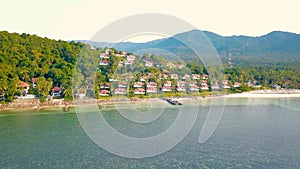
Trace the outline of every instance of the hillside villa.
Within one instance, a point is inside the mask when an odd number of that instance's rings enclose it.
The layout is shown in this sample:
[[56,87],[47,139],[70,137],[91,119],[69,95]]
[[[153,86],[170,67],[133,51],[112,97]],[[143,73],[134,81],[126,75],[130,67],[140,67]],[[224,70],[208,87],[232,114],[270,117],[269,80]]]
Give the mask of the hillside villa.
[[52,97],[60,97],[62,94],[62,88],[60,87],[54,87],[53,89],[52,87],[51,93]]

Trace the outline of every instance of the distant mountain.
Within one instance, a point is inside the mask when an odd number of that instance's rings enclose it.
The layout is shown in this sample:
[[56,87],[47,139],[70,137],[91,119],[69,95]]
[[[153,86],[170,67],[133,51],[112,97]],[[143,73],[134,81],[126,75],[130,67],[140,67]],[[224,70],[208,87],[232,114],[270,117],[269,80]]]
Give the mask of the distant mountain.
[[[274,31],[266,35],[256,37],[244,36],[222,36],[212,32],[207,31],[203,31],[203,32],[211,42],[214,46],[217,52],[222,56],[226,56],[230,53],[235,56],[243,56],[280,57],[292,56],[295,57],[300,57],[300,35],[294,33],[278,31]],[[193,52],[189,48],[179,41],[178,42],[178,37],[187,41],[196,41],[198,40],[195,35],[199,33],[199,30],[193,30],[175,35],[173,37],[162,39],[152,41],[144,43],[122,42],[117,44],[101,42],[82,41],[96,47],[113,47],[119,50],[130,52],[134,52],[140,50],[144,50],[148,48],[156,48],[164,50],[183,56],[189,55],[193,55]]]
[[277,31],[275,31],[265,35],[257,37],[241,36],[231,36],[225,37],[209,32],[204,32],[214,45],[216,49],[220,54],[231,53],[235,55],[241,56],[245,55],[252,56],[285,56],[287,55],[300,56],[300,36],[299,34]]

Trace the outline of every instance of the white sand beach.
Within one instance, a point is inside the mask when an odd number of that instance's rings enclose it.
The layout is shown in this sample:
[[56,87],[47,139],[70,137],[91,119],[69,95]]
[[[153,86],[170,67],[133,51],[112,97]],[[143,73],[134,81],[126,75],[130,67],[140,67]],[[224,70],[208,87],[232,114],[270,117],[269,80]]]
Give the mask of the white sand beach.
[[257,93],[248,92],[244,93],[238,93],[234,94],[226,95],[226,97],[231,98],[297,98],[299,97],[300,99],[300,93],[266,93],[268,92],[264,93]]

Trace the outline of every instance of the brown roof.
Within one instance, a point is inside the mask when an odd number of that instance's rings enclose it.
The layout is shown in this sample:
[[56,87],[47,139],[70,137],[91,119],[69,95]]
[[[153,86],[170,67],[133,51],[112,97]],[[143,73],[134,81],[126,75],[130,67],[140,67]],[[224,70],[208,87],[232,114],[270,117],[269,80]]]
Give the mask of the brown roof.
[[20,81],[19,86],[22,87],[29,87],[30,85],[29,84],[22,81]]
[[37,82],[37,78],[32,78],[32,82],[36,83]]

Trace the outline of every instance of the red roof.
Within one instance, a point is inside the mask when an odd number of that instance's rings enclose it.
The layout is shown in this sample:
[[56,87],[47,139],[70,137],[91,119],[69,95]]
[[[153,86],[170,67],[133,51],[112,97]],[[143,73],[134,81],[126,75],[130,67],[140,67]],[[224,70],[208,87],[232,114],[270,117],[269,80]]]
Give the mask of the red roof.
[[61,91],[63,89],[60,87],[55,87],[51,90],[54,91]]
[[144,85],[144,83],[142,82],[135,82],[134,85]]
[[109,94],[111,92],[107,90],[100,90],[100,93],[103,94]]
[[158,84],[154,82],[149,82],[148,85],[152,85],[156,86]]

